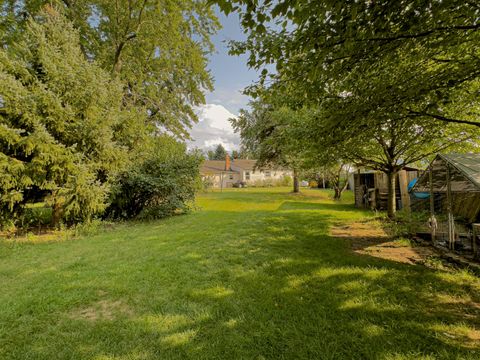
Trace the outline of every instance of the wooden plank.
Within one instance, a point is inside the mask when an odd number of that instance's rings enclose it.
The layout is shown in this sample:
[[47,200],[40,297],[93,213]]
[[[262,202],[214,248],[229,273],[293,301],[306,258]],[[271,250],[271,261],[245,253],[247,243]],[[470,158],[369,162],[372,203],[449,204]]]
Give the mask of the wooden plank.
[[435,245],[436,239],[436,231],[437,223],[435,217],[434,199],[433,184],[433,172],[432,167],[430,167],[429,172],[430,195],[430,214],[431,234],[432,244]]
[[407,176],[408,182],[410,182],[414,179],[419,177],[420,175],[418,171],[407,171]]
[[364,206],[363,201],[363,187],[361,184],[360,178],[361,174],[357,173],[358,174],[354,174],[354,182],[355,190],[354,188],[355,198],[355,206],[359,208],[361,208]]
[[476,260],[480,260],[480,247],[478,243],[478,236],[480,236],[480,224],[473,224],[472,226],[473,230],[472,239],[472,244],[473,258]]
[[406,211],[410,211],[410,196],[408,192],[408,178],[407,171],[405,170],[401,170],[398,174],[399,182],[400,194],[401,198],[402,208],[406,210]]
[[454,248],[455,235],[454,231],[454,220],[452,210],[452,200],[451,185],[450,170],[450,166],[447,162],[446,166],[446,170],[447,194],[447,201],[448,223],[448,231],[449,237],[448,235],[449,248],[452,249]]
[[384,172],[377,171],[374,175],[375,179],[375,188],[376,188],[381,192],[388,191],[388,183],[386,174],[382,173]]

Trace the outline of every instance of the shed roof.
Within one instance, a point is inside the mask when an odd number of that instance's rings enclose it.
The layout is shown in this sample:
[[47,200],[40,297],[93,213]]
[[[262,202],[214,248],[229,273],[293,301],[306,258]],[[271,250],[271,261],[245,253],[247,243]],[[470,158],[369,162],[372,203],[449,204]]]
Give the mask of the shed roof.
[[[363,168],[359,168],[355,171],[351,172],[354,174],[359,174],[363,175],[363,174],[382,173],[380,172],[382,171],[364,167]],[[409,172],[413,172],[417,171],[417,172],[421,170],[421,169],[409,166],[406,166],[401,169]]]
[[447,161],[448,161],[460,171],[474,184],[480,189],[480,154],[463,154],[453,153],[446,155],[439,155],[442,157]]
[[[433,192],[447,192],[447,166],[450,166],[450,180],[452,192],[480,192],[480,154],[466,154],[453,153],[449,154],[438,154],[429,166],[432,170],[433,188]],[[412,189],[413,192],[426,192],[430,191],[429,172],[427,170]]]

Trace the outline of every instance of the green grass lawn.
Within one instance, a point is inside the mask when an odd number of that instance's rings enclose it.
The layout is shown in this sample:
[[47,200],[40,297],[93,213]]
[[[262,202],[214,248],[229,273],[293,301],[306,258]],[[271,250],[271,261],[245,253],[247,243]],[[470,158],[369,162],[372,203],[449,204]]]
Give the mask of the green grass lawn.
[[329,236],[329,226],[365,219],[372,215],[353,209],[350,193],[341,204],[329,200],[327,191],[306,190],[303,196],[290,195],[287,189],[238,189],[201,195],[198,200],[199,209],[192,214],[154,222],[125,224],[92,236],[65,241],[32,244],[7,241],[0,242],[0,359],[349,359],[480,359],[480,280],[464,271],[451,272],[398,263],[353,253],[347,240]]

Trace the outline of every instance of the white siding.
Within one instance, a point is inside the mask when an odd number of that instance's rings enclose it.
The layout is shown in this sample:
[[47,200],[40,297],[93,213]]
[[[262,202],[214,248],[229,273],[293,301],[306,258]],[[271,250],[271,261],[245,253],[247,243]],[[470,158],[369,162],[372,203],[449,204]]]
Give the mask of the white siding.
[[[232,170],[238,171],[240,175],[239,179],[248,183],[251,184],[255,183],[256,181],[279,180],[283,179],[285,175],[286,176],[292,176],[292,172],[288,170],[258,170],[260,169],[252,170],[245,170],[241,168],[237,167],[232,164]],[[247,173],[251,174],[250,175],[250,179],[247,179]]]
[[[233,187],[233,184],[240,180],[240,174],[236,173],[216,173],[218,174],[204,175],[201,178],[205,180],[209,178],[212,183],[213,188],[222,188]],[[223,181],[223,187],[222,184],[222,179]]]

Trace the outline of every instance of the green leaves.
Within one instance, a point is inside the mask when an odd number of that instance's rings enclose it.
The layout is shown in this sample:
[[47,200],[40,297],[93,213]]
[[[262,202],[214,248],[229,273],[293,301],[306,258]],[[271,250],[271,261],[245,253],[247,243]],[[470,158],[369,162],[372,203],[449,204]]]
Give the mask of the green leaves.
[[[359,1],[324,1],[308,0],[269,2],[261,6],[249,6],[252,0],[234,0],[234,4],[245,5],[238,9],[240,16],[251,21],[244,25],[249,34],[247,41],[234,47],[237,53],[250,53],[250,67],[259,68],[271,63],[277,63],[277,73],[274,79],[281,87],[288,87],[290,95],[315,106],[322,100],[336,97],[343,93],[351,93],[362,98],[361,107],[351,110],[355,114],[370,114],[359,119],[362,124],[369,123],[372,114],[382,114],[384,119],[408,117],[412,106],[421,109],[424,104],[434,99],[434,104],[446,104],[454,93],[463,93],[455,99],[464,104],[446,116],[444,106],[433,109],[422,108],[425,117],[450,122],[479,123],[478,96],[476,102],[469,94],[476,93],[478,85],[480,62],[479,57],[480,28],[478,21],[478,7],[474,2],[456,1],[422,1],[410,0],[373,2]],[[287,22],[288,31],[282,31],[268,23],[269,15],[278,23]],[[472,100],[475,104],[469,114],[459,109],[472,108]]]
[[35,201],[50,194],[63,204],[65,219],[83,220],[101,212],[104,207],[108,188],[106,181],[111,173],[120,168],[125,157],[125,149],[115,141],[113,135],[121,117],[122,88],[120,84],[97,66],[87,61],[81,54],[78,35],[67,21],[57,13],[43,13],[43,24],[29,20],[25,32],[16,44],[0,51],[0,89],[3,104],[0,116],[0,166],[3,175],[0,181],[0,212],[4,216],[19,216],[28,202]]
[[130,168],[120,174],[116,180],[112,195],[111,204],[107,210],[107,215],[113,218],[121,218],[125,219],[136,218],[160,218],[173,215],[177,213],[188,211],[192,204],[199,179],[199,167],[202,160],[198,154],[187,154],[184,145],[164,136],[153,140],[149,145],[153,146],[143,160],[132,164]]
[[[146,163],[147,159],[170,162],[151,153],[151,147],[159,133],[167,132],[178,138],[188,138],[188,129],[196,119],[194,107],[204,102],[204,90],[212,88],[212,79],[206,68],[208,53],[214,50],[209,38],[220,26],[207,0],[166,0],[161,2],[120,0],[115,2],[104,0],[56,1],[56,8],[41,0],[13,1],[2,5],[3,16],[0,20],[2,46],[0,54],[0,168],[3,172],[0,181],[0,216],[19,218],[27,202],[44,201],[52,205],[54,222],[62,220],[73,223],[102,214],[108,204],[111,186],[132,163]],[[197,164],[187,156],[185,147],[174,147],[176,156],[186,161],[182,166],[173,165],[165,174],[158,172],[165,179],[150,179],[171,184],[188,179],[199,170]],[[184,183],[187,194],[179,186],[169,187],[169,197],[178,209],[192,193],[189,185]],[[165,140],[161,144],[170,150],[173,146]],[[162,153],[161,145],[155,145],[156,152]],[[151,163],[152,167],[163,165]]]
[[[221,27],[208,0],[190,0],[138,1],[82,0],[57,2],[57,7],[46,6],[52,13],[59,12],[66,16],[80,36],[79,56],[93,60],[108,73],[113,73],[123,84],[123,105],[140,108],[152,126],[165,128],[179,137],[188,137],[188,129],[197,119],[193,108],[205,101],[203,91],[212,89],[213,81],[207,69],[208,54],[214,50],[209,38]],[[44,15],[38,14],[47,2],[36,0],[19,1],[15,0],[4,6],[5,15],[0,22],[8,30],[3,34],[4,44],[13,44],[25,29],[25,13],[41,21]],[[228,2],[223,3],[225,10],[230,11],[236,9]],[[60,50],[57,55],[63,56]]]
[[216,1],[214,0],[210,0],[209,3],[209,4],[213,5],[214,4],[218,5],[222,12],[223,12],[227,15],[228,15],[234,11],[235,11],[239,8],[236,6],[234,6],[233,2],[228,0],[220,0]]
[[220,144],[218,144],[215,149],[216,150],[211,150],[207,152],[207,156],[209,160],[224,160],[226,159],[227,153],[226,149]]

